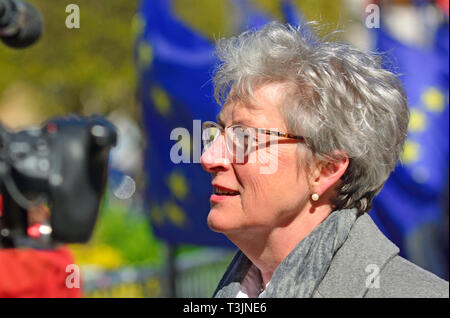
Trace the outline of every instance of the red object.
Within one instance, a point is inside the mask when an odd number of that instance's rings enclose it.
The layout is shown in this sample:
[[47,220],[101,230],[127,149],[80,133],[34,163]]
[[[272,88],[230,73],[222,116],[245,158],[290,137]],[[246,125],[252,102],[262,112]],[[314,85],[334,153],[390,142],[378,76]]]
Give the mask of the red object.
[[[74,264],[74,260],[70,250],[66,247],[62,247],[52,250],[18,249],[0,249],[0,298],[68,298],[81,297],[82,293],[81,288],[74,287],[74,274],[73,267],[67,265]],[[2,198],[0,194],[0,217],[2,209]]]
[[27,231],[27,235],[33,238],[37,238],[41,235],[40,230],[40,228],[41,224],[37,223],[33,225],[29,227],[28,227]]
[[67,265],[74,263],[71,253],[67,247],[63,247],[53,250],[13,249],[6,249],[0,250],[0,297],[27,298],[66,298],[81,297],[82,293],[80,288],[69,288],[71,284],[66,284],[66,280],[73,282],[70,278],[73,271],[66,272]]
[[436,0],[436,2],[437,6],[441,9],[441,11],[445,13],[448,19],[449,16],[449,0]]
[[46,128],[48,133],[53,134],[57,132],[58,130],[58,126],[54,123],[49,123]]

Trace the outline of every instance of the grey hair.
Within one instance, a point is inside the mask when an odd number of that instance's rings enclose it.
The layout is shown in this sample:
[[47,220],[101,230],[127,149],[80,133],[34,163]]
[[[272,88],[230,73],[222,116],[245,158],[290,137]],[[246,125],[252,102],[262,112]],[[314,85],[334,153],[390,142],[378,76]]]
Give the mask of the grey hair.
[[[381,55],[365,53],[347,44],[317,38],[310,31],[311,22],[297,28],[277,22],[272,22],[258,30],[247,31],[236,37],[218,40],[215,52],[220,62],[217,67],[214,79],[216,100],[220,103],[236,98],[242,100],[253,98],[252,91],[259,86],[269,83],[287,84],[280,111],[288,125],[289,132],[306,136],[310,151],[303,157],[309,167],[313,161],[324,163],[339,159],[344,155],[348,156],[350,163],[341,179],[336,198],[332,201],[337,209],[352,208],[365,212],[370,210],[374,196],[379,192],[397,163],[405,141],[409,117],[409,112],[404,91],[395,74],[382,68],[381,63]],[[302,145],[298,144],[300,153]]]

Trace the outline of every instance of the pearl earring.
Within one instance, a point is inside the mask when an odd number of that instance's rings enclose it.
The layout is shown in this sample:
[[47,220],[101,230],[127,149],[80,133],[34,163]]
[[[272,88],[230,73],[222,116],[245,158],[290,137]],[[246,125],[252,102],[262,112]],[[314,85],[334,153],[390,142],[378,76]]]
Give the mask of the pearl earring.
[[314,201],[318,201],[319,197],[320,196],[316,193],[314,193],[311,195],[311,199]]

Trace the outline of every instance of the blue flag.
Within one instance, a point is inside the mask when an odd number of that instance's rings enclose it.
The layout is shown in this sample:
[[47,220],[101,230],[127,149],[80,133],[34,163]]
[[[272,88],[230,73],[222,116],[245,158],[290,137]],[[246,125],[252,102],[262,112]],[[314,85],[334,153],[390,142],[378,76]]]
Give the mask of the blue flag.
[[[137,17],[137,23],[141,29],[136,46],[136,59],[139,72],[139,81],[138,96],[142,106],[142,121],[146,130],[147,142],[145,157],[145,167],[147,176],[146,203],[154,233],[171,244],[186,243],[204,245],[233,246],[226,238],[209,230],[206,224],[206,217],[209,210],[209,198],[211,191],[209,175],[203,171],[198,161],[201,139],[199,128],[194,126],[194,119],[214,120],[218,110],[212,97],[213,91],[210,79],[211,68],[215,62],[212,54],[214,47],[211,42],[176,19],[171,9],[172,2],[165,0],[141,1]],[[180,155],[184,155],[183,161],[179,163]],[[194,148],[198,151],[192,154]]]
[[406,142],[400,162],[375,200],[370,215],[385,234],[400,247],[401,255],[410,260],[444,278],[448,278],[448,213],[445,209],[445,193],[448,189],[449,120],[448,99],[448,38],[448,23],[436,32],[434,46],[427,48],[422,48],[406,45],[395,39],[382,27],[376,31],[377,49],[386,53],[392,63],[386,64],[386,67],[399,74],[405,89],[411,114]]
[[[155,235],[172,244],[184,243],[203,245],[232,247],[233,245],[225,236],[212,232],[208,227],[206,221],[209,210],[209,198],[212,191],[210,175],[203,171],[199,162],[201,151],[201,120],[216,120],[216,116],[220,110],[213,97],[213,87],[211,76],[217,61],[213,54],[215,44],[175,16],[172,9],[172,0],[142,0],[134,24],[138,34],[135,49],[136,64],[139,71],[138,97],[142,105],[142,118],[148,142],[145,154],[145,168],[147,176],[146,203]],[[241,14],[236,31],[240,33],[244,29],[252,27],[258,28],[270,21],[269,17],[254,7],[251,2],[243,0],[229,0]]]

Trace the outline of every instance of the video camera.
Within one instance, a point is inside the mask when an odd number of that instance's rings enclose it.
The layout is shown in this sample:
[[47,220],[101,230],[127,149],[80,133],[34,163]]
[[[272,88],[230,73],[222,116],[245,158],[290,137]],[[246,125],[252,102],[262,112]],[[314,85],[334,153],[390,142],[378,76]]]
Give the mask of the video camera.
[[58,242],[63,243],[86,242],[91,236],[97,217],[99,206],[106,182],[109,151],[116,143],[117,135],[115,127],[101,116],[81,117],[74,116],[65,118],[55,118],[38,127],[12,133],[7,131],[0,124],[0,189],[3,199],[3,211],[0,221],[0,247],[27,246],[37,248],[47,248]]
[[[60,243],[86,242],[91,236],[97,217],[99,207],[106,181],[109,151],[116,143],[117,135],[115,127],[101,116],[81,117],[57,118],[50,120],[39,127],[26,129],[18,132],[9,132],[0,123],[0,195],[0,248],[24,247],[41,248],[48,248]],[[0,0],[0,41],[13,48],[24,48],[36,42],[41,34],[43,26],[42,16],[35,7],[20,0]]]

